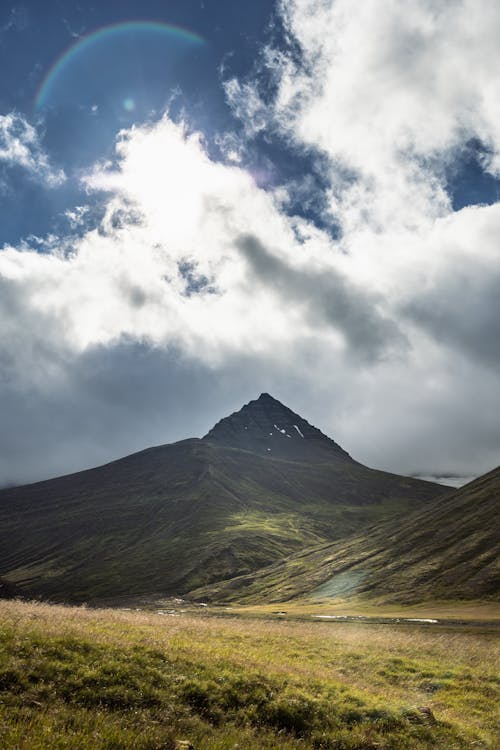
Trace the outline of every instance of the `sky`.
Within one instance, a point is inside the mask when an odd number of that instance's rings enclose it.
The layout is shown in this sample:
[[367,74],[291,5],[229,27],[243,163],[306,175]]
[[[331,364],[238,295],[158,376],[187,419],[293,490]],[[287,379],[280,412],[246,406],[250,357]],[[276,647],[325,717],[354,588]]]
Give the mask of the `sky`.
[[216,421],[267,391],[331,436],[359,461],[385,470],[461,483],[500,464],[500,99],[498,95],[500,5],[493,0],[307,0],[138,0],[0,2],[0,458],[0,486],[37,480],[97,465],[146,447],[204,435]]

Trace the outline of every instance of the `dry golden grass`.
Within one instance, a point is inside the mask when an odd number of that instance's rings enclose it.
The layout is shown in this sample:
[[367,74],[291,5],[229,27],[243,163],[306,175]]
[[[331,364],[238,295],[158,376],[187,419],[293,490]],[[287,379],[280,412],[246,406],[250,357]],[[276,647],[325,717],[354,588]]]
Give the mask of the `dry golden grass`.
[[[444,728],[449,724],[447,739],[431,726],[422,729],[422,735],[407,737],[401,727],[372,739],[376,728],[365,726],[367,720],[339,732],[338,745],[326,736],[324,745],[317,731],[300,733],[290,719],[293,731],[286,733],[286,725],[274,739],[269,726],[258,727],[241,706],[226,727],[195,709],[171,717],[174,732],[187,727],[199,747],[226,749],[243,740],[247,747],[407,748],[497,747],[500,655],[496,630],[486,629],[375,625],[362,623],[281,621],[261,619],[199,616],[162,616],[155,613],[77,608],[11,601],[0,602],[0,631],[8,636],[0,661],[3,669],[33,669],[31,646],[41,654],[36,663],[39,669],[46,643],[63,649],[80,643],[116,656],[118,669],[121,656],[144,658],[145,670],[149,669],[146,655],[165,655],[172,673],[200,685],[216,685],[222,674],[224,684],[237,686],[242,679],[266,680],[273,690],[292,690],[291,705],[303,694],[320,718],[334,693],[342,717],[356,705],[368,707],[372,713],[390,711],[396,717],[426,705]],[[32,735],[32,744],[18,747],[38,747],[42,730],[32,712],[22,718],[16,708],[21,737]],[[109,747],[168,748],[168,744],[138,744],[132,729],[122,728],[131,733]],[[71,706],[79,711],[81,738],[90,720],[87,706]],[[101,723],[112,725],[118,714],[100,709],[96,712]],[[175,703],[178,694],[165,694],[158,705]],[[0,713],[0,733],[8,724],[8,710]],[[74,734],[73,747],[92,747]],[[37,696],[30,698],[49,707],[58,704]],[[51,652],[70,671],[72,662],[65,663]],[[18,735],[4,731],[5,738]]]
[[341,599],[304,597],[280,603],[248,605],[231,605],[231,609],[235,614],[259,616],[273,614],[280,610],[284,610],[288,618],[297,617],[308,617],[314,615],[345,615],[350,617],[391,618],[433,618],[447,620],[500,622],[500,602],[490,601],[430,601],[411,605],[389,604],[371,599],[354,598],[350,599]]

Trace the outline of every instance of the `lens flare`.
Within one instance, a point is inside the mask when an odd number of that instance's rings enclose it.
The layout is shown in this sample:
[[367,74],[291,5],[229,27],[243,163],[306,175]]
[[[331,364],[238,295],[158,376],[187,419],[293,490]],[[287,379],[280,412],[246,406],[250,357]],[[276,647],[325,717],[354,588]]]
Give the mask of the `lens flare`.
[[145,21],[132,21],[106,26],[91,32],[62,53],[45,75],[37,92],[34,104],[35,110],[39,110],[47,104],[52,88],[68,65],[83,53],[92,49],[94,45],[110,38],[115,38],[127,33],[147,33],[157,35],[162,35],[167,39],[174,39],[195,46],[205,45],[205,40],[197,34],[188,30],[161,22]]

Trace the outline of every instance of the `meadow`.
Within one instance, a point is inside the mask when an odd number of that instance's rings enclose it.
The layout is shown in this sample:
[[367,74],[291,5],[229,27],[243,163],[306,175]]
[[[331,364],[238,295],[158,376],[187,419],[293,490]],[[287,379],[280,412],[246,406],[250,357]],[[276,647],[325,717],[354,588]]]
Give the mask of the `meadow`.
[[6,750],[97,749],[171,750],[192,746],[196,750],[265,749],[385,750],[499,748],[499,665],[498,632],[493,627],[404,625],[281,620],[185,615],[170,616],[153,613],[4,601],[0,603],[0,747]]

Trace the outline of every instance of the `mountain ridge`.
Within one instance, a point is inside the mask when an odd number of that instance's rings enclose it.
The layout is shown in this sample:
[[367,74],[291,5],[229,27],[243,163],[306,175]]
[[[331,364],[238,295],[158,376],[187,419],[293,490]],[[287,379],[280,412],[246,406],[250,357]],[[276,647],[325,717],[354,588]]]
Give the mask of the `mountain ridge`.
[[[203,439],[194,438],[146,449],[96,468],[0,492],[0,580],[26,595],[78,602],[95,602],[115,596],[175,595],[258,570],[302,549],[350,535],[379,520],[435,500],[449,490],[442,486],[371,469],[353,460],[339,445],[266,393],[218,423]],[[234,433],[236,446],[227,444],[228,436]]]
[[377,599],[382,603],[401,603],[406,604],[435,599],[491,599],[500,600],[500,535],[496,524],[491,520],[498,517],[500,490],[500,466],[466,485],[443,496],[438,507],[426,505],[405,517],[388,519],[369,528],[362,534],[292,554],[288,559],[244,577],[193,592],[193,596],[216,601],[247,603],[268,602],[281,603],[300,597],[313,601],[326,601],[338,598]]

